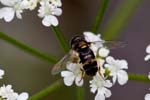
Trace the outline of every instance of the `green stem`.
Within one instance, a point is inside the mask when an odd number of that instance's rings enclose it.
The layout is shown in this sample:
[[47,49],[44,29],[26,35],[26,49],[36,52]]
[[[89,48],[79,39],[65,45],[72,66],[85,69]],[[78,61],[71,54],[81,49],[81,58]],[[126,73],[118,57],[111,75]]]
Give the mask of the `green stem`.
[[76,100],[84,100],[84,87],[76,87],[76,98],[77,96]]
[[127,21],[128,23],[130,22],[126,20],[130,19],[128,18],[132,16],[130,15],[133,15],[135,10],[137,9],[140,4],[141,4],[142,0],[125,0],[120,7],[117,7],[117,9],[108,23],[103,32],[103,38],[109,40],[113,40],[119,37],[119,36],[121,32],[121,31],[126,24],[127,26]]
[[[61,80],[57,81],[48,87],[44,89],[38,93],[30,97],[29,100],[40,100],[48,95],[53,92],[57,90],[62,88],[63,86],[62,82],[60,81]],[[129,74],[129,80],[131,81],[146,82],[150,82],[150,81],[146,75],[134,74]],[[76,93],[77,97],[76,95],[77,99],[75,100],[84,100],[84,88],[82,87],[76,87],[77,95]]]
[[100,25],[101,25],[102,20],[104,16],[104,14],[106,10],[109,0],[101,0],[101,5],[99,7],[97,15],[91,30],[93,33],[97,33],[98,30]]
[[52,25],[52,30],[53,30],[59,42],[61,47],[62,47],[65,52],[68,52],[69,50],[69,46],[64,37],[62,32],[60,31],[59,27],[53,27]]
[[20,49],[24,50],[24,51],[29,53],[39,58],[47,61],[51,63],[56,63],[57,59],[56,61],[55,57],[48,55],[37,50],[33,48],[32,48],[29,46],[11,37],[2,32],[0,32],[0,39],[1,39],[15,46]]
[[29,98],[28,100],[44,100],[42,99],[51,93],[57,90],[62,88],[63,86],[62,82],[59,80],[57,81],[56,82],[52,84],[48,87],[42,90],[38,93],[37,93]]
[[149,77],[145,75],[135,74],[129,74],[129,80],[142,82],[150,82],[150,79],[147,78]]

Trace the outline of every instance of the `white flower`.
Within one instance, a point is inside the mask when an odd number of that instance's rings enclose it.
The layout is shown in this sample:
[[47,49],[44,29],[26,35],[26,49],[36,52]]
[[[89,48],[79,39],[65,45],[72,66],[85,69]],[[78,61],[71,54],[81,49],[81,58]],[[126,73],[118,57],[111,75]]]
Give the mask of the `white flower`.
[[101,48],[100,48],[98,52],[100,57],[103,57],[104,58],[108,56],[110,52],[109,49],[107,49],[103,47]]
[[75,80],[76,85],[78,86],[82,86],[83,84],[83,78],[81,81],[82,71],[79,69],[81,68],[81,64],[68,62],[66,67],[67,67],[68,70],[64,71],[61,72],[61,76],[64,77],[64,82],[66,86],[71,86]]
[[0,90],[0,95],[2,98],[6,98],[8,100],[16,100],[18,96],[18,94],[13,91],[15,90],[13,90],[11,85],[7,85],[6,87],[5,85],[1,87]]
[[150,93],[146,94],[144,99],[146,100],[150,100],[150,94],[148,94]]
[[111,74],[109,75],[113,77],[113,83],[115,83],[118,78],[118,83],[121,85],[125,85],[123,84],[127,83],[128,79],[128,75],[126,71],[123,69],[128,69],[128,64],[126,60],[116,60],[112,57],[110,56],[106,58],[107,65],[106,63],[104,66],[109,69],[110,73]]
[[2,79],[5,72],[3,71],[5,70],[0,69],[0,79]]
[[22,19],[21,13],[22,13],[24,9],[28,9],[26,8],[26,4],[27,3],[23,2],[23,0],[1,0],[1,3],[7,7],[5,7],[1,8],[0,11],[0,19],[4,19],[7,23],[8,22],[12,21],[16,13],[16,17],[19,19]]
[[146,61],[150,60],[150,44],[149,44],[146,49],[146,53],[148,53],[148,55],[143,59]]
[[0,87],[0,97],[7,100],[27,100],[28,98],[28,93],[24,92],[19,95],[17,95],[19,94],[13,91],[15,90],[13,90],[11,85],[6,85],[8,86],[2,85],[4,86]]
[[29,98],[29,94],[25,92],[22,92],[22,94],[21,92],[17,98],[17,100],[27,100]]
[[59,25],[58,24],[58,20],[56,16],[60,16],[62,14],[62,10],[61,9],[56,7],[51,4],[50,3],[48,0],[42,0],[41,2],[40,0],[40,5],[41,5],[38,11],[39,12],[38,15],[39,17],[43,18],[42,23],[43,25],[48,27],[52,25],[55,26]]
[[111,84],[110,80],[105,80],[98,74],[93,77],[93,80],[90,81],[91,92],[94,93],[97,91],[97,93],[95,97],[95,100],[105,100],[105,98],[109,98],[111,95],[111,91],[108,89],[106,89],[112,87],[112,82]]

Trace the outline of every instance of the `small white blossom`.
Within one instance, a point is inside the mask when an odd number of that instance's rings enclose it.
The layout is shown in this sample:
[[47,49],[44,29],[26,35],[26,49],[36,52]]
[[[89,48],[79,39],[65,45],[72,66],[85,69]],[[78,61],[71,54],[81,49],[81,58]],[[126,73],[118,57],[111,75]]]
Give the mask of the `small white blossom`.
[[17,100],[28,100],[29,96],[29,94],[25,92],[22,92],[22,94],[21,92],[17,98]]
[[110,56],[106,58],[107,65],[106,63],[104,66],[109,69],[110,73],[110,76],[114,77],[113,78],[113,83],[117,82],[115,81],[118,80],[118,83],[121,85],[123,85],[127,83],[128,79],[128,75],[126,71],[123,69],[128,69],[128,64],[126,60],[117,60],[119,59],[116,60],[112,57]]
[[5,70],[0,69],[0,79],[2,79],[5,72],[3,71]]
[[146,94],[144,99],[146,100],[150,100],[150,93],[148,93]]
[[27,100],[28,98],[28,93],[24,92],[19,95],[17,95],[19,94],[13,91],[15,90],[13,90],[11,85],[6,85],[8,86],[2,85],[4,86],[0,87],[0,97],[7,100]]
[[56,16],[60,16],[62,14],[62,10],[61,9],[54,6],[47,0],[42,0],[41,2],[40,0],[40,5],[41,5],[38,11],[39,12],[38,15],[40,18],[43,18],[42,23],[43,25],[47,27],[52,26],[50,25],[57,26],[58,24],[58,20]]
[[105,98],[109,98],[111,95],[111,91],[108,89],[106,89],[112,87],[112,82],[111,84],[110,80],[105,80],[98,74],[93,77],[93,80],[90,81],[91,92],[94,93],[97,91],[97,93],[95,97],[95,100],[105,100]]
[[109,49],[107,49],[103,47],[101,48],[100,48],[98,52],[100,57],[103,57],[104,58],[108,56],[110,52]]
[[26,3],[22,0],[1,0],[1,3],[7,7],[0,8],[0,19],[4,19],[7,23],[8,22],[12,21],[16,13],[16,17],[19,19],[23,19],[22,18],[21,12],[22,13],[24,9],[28,9],[26,7]]
[[148,45],[146,49],[146,53],[148,53],[148,55],[143,59],[146,61],[150,60],[150,45]]
[[64,82],[66,86],[71,86],[75,80],[76,85],[78,86],[82,86],[83,84],[83,79],[81,80],[82,73],[81,69],[80,69],[82,65],[78,63],[77,64],[75,63],[68,62],[66,67],[67,67],[68,70],[63,71],[61,72],[61,76],[64,77]]

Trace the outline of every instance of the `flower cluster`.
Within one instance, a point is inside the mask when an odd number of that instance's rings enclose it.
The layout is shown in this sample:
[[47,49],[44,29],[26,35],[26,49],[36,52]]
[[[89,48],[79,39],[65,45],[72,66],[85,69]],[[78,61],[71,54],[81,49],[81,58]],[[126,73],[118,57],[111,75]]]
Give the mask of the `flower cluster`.
[[[111,95],[111,91],[108,89],[110,88],[118,81],[119,84],[122,85],[126,84],[128,80],[128,75],[125,69],[128,69],[128,64],[126,60],[123,60],[115,59],[111,56],[108,56],[110,52],[110,50],[104,45],[106,41],[105,41],[100,38],[100,34],[96,35],[94,33],[90,32],[84,32],[83,34],[87,42],[90,42],[90,48],[93,52],[95,55],[97,63],[98,70],[95,76],[93,76],[93,79],[89,81],[91,90],[92,93],[96,93],[95,100],[105,100],[105,98],[109,98]],[[69,86],[73,85],[74,81],[77,86],[82,86],[84,82],[83,78],[82,77],[83,70],[81,70],[83,66],[80,62],[76,63],[75,63],[68,61],[68,62],[66,65],[66,70],[61,71],[61,76],[62,76],[64,80],[64,84],[67,86]]]
[[[0,100],[27,100],[29,96],[28,97],[28,93],[24,92],[23,92],[19,94],[16,92],[14,92],[13,88],[12,90],[12,85],[6,85],[8,86],[2,85],[4,86],[0,87]],[[1,80],[4,74],[4,70],[1,70],[0,68],[0,78]]]
[[62,9],[60,8],[62,5],[61,1],[59,0],[0,0],[0,3],[6,7],[0,8],[0,19],[4,19],[7,22],[13,21],[15,14],[18,19],[22,19],[22,15],[21,14],[26,10],[34,10],[37,6],[39,2],[40,6],[38,10],[38,15],[40,18],[44,18],[42,20],[42,24],[47,27],[52,26],[50,25],[57,26],[58,24],[58,20],[56,16],[60,16],[62,13]]
[[146,61],[150,60],[150,45],[148,45],[146,49],[146,53],[148,53],[147,57],[146,55],[144,59]]
[[[146,53],[147,53],[149,54],[145,56],[144,60],[146,61],[150,60],[150,44],[149,44],[146,49]],[[146,100],[150,100],[150,93],[148,93],[146,94],[144,99]],[[148,78],[149,80],[150,78],[150,73],[149,71]]]

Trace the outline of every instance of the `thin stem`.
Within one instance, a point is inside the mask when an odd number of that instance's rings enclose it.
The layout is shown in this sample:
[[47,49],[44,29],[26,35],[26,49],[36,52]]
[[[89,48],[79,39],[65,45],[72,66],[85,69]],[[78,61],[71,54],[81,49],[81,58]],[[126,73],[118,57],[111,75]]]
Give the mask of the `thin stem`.
[[[62,82],[59,80],[57,81],[48,87],[42,90],[38,93],[30,97],[29,100],[40,100],[48,95],[53,92],[62,88],[63,86]],[[146,75],[134,74],[129,74],[129,80],[131,81],[146,82],[150,82],[150,81]],[[84,100],[84,88],[82,87],[76,87],[76,92],[77,90],[76,94],[77,93],[76,95],[77,99],[75,100]]]
[[145,75],[135,74],[129,74],[129,80],[142,82],[150,82],[150,79],[147,78],[149,77]]
[[50,63],[56,63],[57,59],[56,61],[55,57],[48,55],[37,50],[19,41],[9,36],[2,32],[0,32],[0,39],[1,39],[15,46],[20,49],[24,50],[24,51],[29,53],[41,59],[49,62]]
[[62,82],[59,80],[57,81],[56,82],[52,84],[48,87],[42,90],[38,93],[37,93],[29,98],[28,100],[44,100],[42,99],[51,93],[62,88],[63,86]]
[[76,87],[76,98],[77,96],[76,100],[84,100],[84,87]]
[[107,40],[113,40],[119,37],[119,36],[121,32],[121,31],[126,24],[127,26],[127,23],[130,16],[131,18],[131,15],[133,15],[135,10],[138,8],[139,4],[141,4],[142,0],[125,0],[119,8],[117,8],[116,12],[115,12],[108,22],[108,23],[103,32],[103,38]]
[[59,27],[52,27],[52,29],[54,32],[59,42],[61,47],[62,47],[65,52],[68,52],[69,50],[69,46],[64,37],[62,32],[60,31]]
[[109,0],[101,0],[101,5],[99,7],[97,15],[91,30],[93,33],[97,33],[98,30],[100,25],[101,25],[102,20],[104,16],[104,14],[106,10]]

